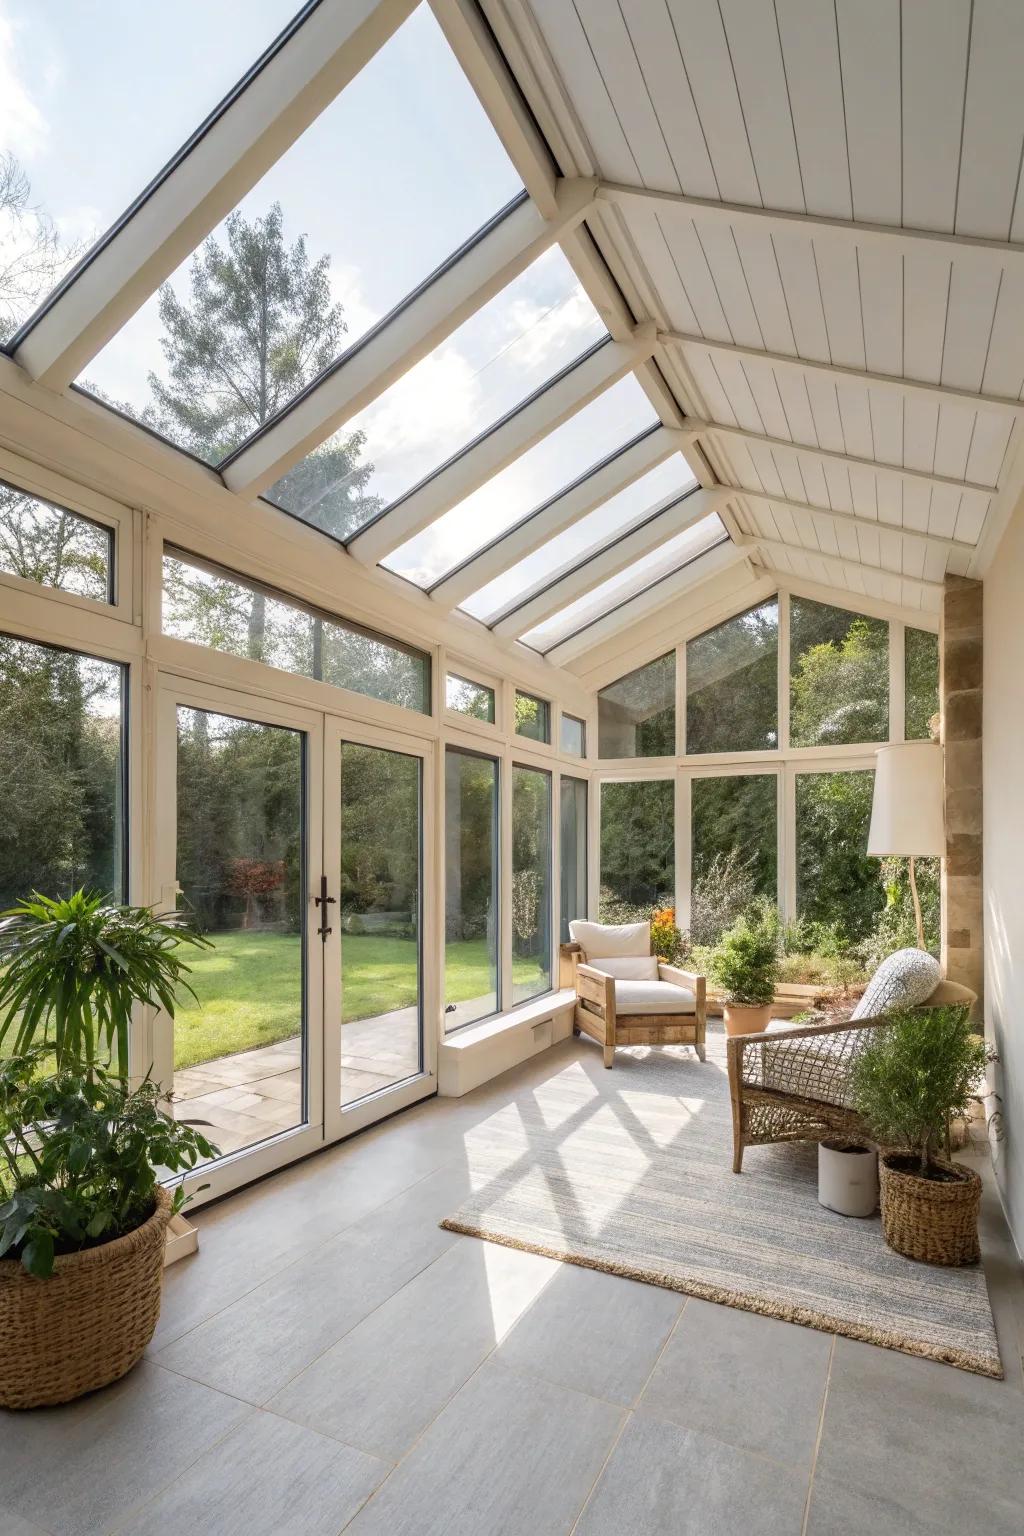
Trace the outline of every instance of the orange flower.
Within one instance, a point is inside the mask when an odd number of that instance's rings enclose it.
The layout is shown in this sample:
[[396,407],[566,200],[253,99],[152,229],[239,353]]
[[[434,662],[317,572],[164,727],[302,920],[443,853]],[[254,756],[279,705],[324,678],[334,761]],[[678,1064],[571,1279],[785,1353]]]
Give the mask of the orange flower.
[[673,907],[665,907],[667,908],[658,910],[653,914],[652,921],[653,925],[666,926],[670,926],[675,924],[675,912]]

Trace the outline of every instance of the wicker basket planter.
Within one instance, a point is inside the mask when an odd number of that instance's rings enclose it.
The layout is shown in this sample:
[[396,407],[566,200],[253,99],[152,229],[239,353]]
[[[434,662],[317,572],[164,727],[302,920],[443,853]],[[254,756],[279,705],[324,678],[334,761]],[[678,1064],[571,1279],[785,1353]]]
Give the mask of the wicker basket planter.
[[170,1195],[161,1187],[154,1212],[142,1226],[114,1241],[56,1259],[52,1278],[44,1280],[28,1275],[17,1260],[0,1259],[0,1407],[19,1409],[63,1403],[123,1377],[141,1357],[154,1332],[159,1314],[166,1228],[171,1214]]
[[977,1173],[958,1164],[944,1163],[938,1165],[949,1174],[948,1180],[925,1179],[915,1172],[893,1165],[906,1160],[889,1155],[880,1157],[881,1213],[885,1240],[893,1250],[909,1258],[927,1263],[956,1266],[977,1262],[980,1257],[978,1222],[982,1185]]

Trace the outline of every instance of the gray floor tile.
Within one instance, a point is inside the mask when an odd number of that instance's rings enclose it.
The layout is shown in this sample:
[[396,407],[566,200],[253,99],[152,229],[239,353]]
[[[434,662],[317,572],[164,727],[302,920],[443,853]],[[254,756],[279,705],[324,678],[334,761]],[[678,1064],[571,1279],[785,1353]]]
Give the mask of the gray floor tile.
[[379,1456],[397,1461],[547,1284],[558,1267],[554,1261],[465,1237],[354,1329],[270,1401],[271,1409]]
[[455,1234],[440,1229],[437,1208],[449,1209],[449,1196],[444,1188],[420,1192],[418,1185],[274,1276],[155,1355],[158,1363],[256,1404],[263,1403],[410,1279],[458,1240]]
[[598,1473],[619,1428],[621,1413],[609,1404],[513,1372],[488,1361],[453,1400],[351,1525],[345,1536],[520,1536],[566,1536]]
[[49,1536],[43,1528],[27,1521],[12,1512],[0,1508],[0,1536]]
[[564,1265],[534,1305],[514,1327],[495,1355],[499,1362],[565,1386],[627,1406],[631,1405],[645,1384],[685,1300],[677,1293],[576,1266]]
[[196,1462],[186,1473],[118,1528],[118,1536],[337,1536],[390,1469],[389,1465],[289,1421],[261,1411]]
[[927,1361],[838,1338],[832,1365],[807,1536],[830,1536],[860,1528],[912,1533],[972,1527],[991,1536],[1019,1536],[1024,1520],[1024,1396],[1013,1387]]
[[0,1416],[0,1482],[5,1506],[59,1536],[101,1536],[115,1521],[182,1473],[216,1441],[253,1413],[240,1402],[145,1362],[111,1388],[64,1407]]
[[829,1335],[729,1307],[690,1299],[638,1405],[639,1410],[795,1467],[811,1465],[824,1395],[832,1341]]
[[575,1536],[623,1536],[627,1533],[662,1536],[800,1536],[808,1476],[729,1447],[693,1431],[634,1414],[627,1425],[580,1520]]

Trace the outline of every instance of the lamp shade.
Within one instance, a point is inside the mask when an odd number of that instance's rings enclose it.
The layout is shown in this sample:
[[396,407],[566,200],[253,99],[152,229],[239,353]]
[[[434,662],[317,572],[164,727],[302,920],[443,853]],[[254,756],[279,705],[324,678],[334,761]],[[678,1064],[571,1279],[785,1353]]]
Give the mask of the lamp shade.
[[938,742],[915,741],[881,747],[877,753],[872,810],[867,852],[872,856],[942,856],[945,852],[943,801],[942,748]]

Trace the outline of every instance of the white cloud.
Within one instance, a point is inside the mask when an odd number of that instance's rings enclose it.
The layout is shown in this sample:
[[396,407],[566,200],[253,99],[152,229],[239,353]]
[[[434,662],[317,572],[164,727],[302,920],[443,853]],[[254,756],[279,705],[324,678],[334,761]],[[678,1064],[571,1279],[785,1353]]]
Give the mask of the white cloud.
[[15,60],[16,48],[16,28],[0,7],[0,152],[12,153],[20,159],[25,159],[39,152],[45,144],[49,131],[47,123],[18,73]]

